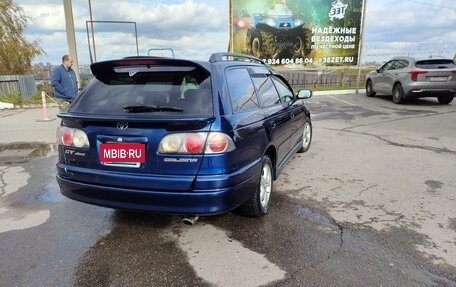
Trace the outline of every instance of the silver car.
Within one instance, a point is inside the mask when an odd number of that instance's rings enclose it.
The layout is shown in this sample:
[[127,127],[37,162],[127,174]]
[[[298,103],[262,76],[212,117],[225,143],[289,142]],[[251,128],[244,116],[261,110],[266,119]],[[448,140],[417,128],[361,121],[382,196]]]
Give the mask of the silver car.
[[456,65],[452,59],[438,58],[430,58],[418,59],[407,56],[396,57],[387,62],[378,69],[367,74],[366,79],[366,95],[371,98],[378,93],[392,95],[394,103],[399,104],[408,98],[432,97],[436,97],[441,104],[449,104],[453,99],[456,94]]

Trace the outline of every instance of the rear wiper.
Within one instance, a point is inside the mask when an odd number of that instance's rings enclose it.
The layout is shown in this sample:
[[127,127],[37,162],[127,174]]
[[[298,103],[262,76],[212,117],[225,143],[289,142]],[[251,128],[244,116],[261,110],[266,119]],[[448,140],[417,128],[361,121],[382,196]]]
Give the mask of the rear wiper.
[[127,111],[129,113],[134,113],[153,112],[183,112],[184,110],[180,108],[176,107],[164,106],[141,105],[137,105],[139,106],[124,106],[123,109]]

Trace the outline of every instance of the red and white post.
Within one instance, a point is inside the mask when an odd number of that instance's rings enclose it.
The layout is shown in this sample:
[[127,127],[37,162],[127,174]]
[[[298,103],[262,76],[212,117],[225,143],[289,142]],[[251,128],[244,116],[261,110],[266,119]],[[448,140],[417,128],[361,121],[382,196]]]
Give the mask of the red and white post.
[[46,94],[43,90],[41,93],[42,99],[43,115],[43,119],[41,120],[45,121],[49,121],[50,120],[48,116],[48,114],[46,102]]

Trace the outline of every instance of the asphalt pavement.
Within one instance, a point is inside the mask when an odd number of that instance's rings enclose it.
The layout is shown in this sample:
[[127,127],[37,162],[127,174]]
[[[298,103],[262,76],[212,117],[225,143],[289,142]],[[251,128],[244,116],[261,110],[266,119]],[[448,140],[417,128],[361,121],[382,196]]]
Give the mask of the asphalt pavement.
[[0,286],[341,286],[456,286],[456,180],[454,176],[456,151],[456,104],[441,105],[434,99],[413,100],[403,105],[392,104],[391,97],[368,98],[363,95],[346,94],[338,95],[317,93],[307,101],[313,120],[313,142],[309,151],[295,156],[285,167],[274,187],[270,212],[264,218],[246,218],[234,213],[202,218],[193,226],[183,225],[179,216],[133,213],[88,205],[62,197],[55,179],[55,133],[59,123],[57,106],[49,108],[46,121],[42,108],[0,110]]
[[4,109],[0,110],[0,144],[22,143],[26,142],[31,143],[55,143],[56,139],[56,130],[61,121],[56,117],[59,112],[58,107],[52,106],[47,108],[47,112],[40,107],[17,109]]

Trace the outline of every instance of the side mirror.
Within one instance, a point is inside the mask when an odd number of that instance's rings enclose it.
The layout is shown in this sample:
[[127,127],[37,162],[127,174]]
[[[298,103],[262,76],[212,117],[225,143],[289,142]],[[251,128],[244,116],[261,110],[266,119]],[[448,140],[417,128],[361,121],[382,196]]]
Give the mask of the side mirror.
[[307,89],[302,89],[298,91],[297,96],[298,99],[308,99],[312,97],[312,91]]

